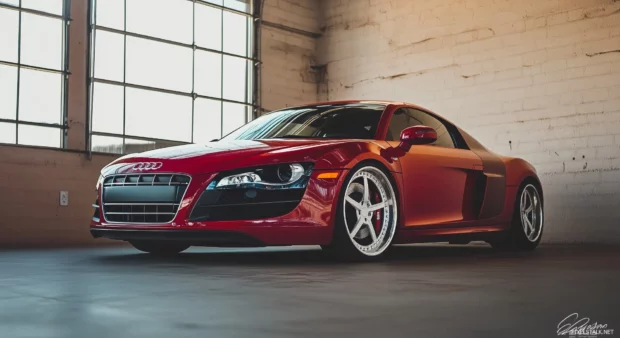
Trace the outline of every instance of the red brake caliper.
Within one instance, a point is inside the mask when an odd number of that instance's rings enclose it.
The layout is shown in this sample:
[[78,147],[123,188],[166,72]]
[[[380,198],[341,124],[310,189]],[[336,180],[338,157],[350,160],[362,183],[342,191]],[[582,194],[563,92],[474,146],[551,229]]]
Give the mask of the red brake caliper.
[[[375,232],[378,236],[381,229],[382,217],[382,215],[383,209],[379,209],[374,212],[374,224]],[[379,203],[380,199],[378,193],[374,193],[374,202],[373,204]]]

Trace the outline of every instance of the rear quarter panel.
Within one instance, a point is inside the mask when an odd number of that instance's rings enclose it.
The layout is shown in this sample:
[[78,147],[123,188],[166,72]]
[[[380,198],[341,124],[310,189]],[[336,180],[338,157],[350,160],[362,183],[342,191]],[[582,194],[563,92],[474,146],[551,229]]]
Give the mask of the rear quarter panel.
[[500,156],[506,167],[506,182],[507,186],[518,186],[526,179],[530,177],[540,183],[536,170],[533,165],[522,159],[512,157]]
[[539,185],[541,197],[544,201],[542,187],[535,169],[531,164],[524,160],[519,158],[500,156],[500,157],[505,164],[506,170],[506,198],[503,216],[508,220],[512,219],[515,206],[515,202],[517,198],[521,184],[527,179],[532,179]]

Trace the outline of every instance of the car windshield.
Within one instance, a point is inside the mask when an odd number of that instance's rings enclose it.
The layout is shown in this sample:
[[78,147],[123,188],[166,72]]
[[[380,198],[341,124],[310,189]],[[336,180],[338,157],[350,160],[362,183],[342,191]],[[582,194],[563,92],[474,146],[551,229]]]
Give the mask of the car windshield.
[[331,138],[342,139],[346,138],[357,139],[374,139],[380,118],[386,105],[356,103],[358,104],[341,104],[300,107],[281,110],[262,116],[243,126],[222,138],[224,140],[244,140],[286,138]]

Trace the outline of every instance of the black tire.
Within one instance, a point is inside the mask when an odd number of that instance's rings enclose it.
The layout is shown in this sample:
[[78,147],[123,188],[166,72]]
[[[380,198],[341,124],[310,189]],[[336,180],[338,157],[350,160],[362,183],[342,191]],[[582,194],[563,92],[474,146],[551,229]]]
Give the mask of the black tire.
[[[540,187],[534,180],[526,180],[520,187],[515,202],[514,211],[510,230],[503,236],[499,239],[493,240],[488,242],[495,250],[502,251],[530,251],[535,249],[539,244],[541,240],[544,228],[544,205],[541,196]],[[540,204],[540,214],[536,217],[540,217],[540,223],[535,238],[526,234],[526,225],[521,215],[521,199],[526,189],[535,191]]]
[[129,241],[130,244],[135,248],[141,251],[155,255],[164,256],[168,256],[175,255],[189,248],[190,246],[183,243],[179,243],[166,241]]
[[[322,249],[335,259],[349,261],[373,261],[385,256],[385,254],[391,246],[398,222],[398,193],[395,187],[390,173],[381,167],[373,163],[366,162],[358,165],[351,170],[344,181],[338,196],[338,203],[332,241],[329,245],[323,245]],[[391,219],[387,222],[392,222],[391,217],[396,218],[393,222],[394,231],[390,226],[386,230],[386,234],[390,234],[387,240],[381,244],[382,250],[377,253],[364,253],[357,248],[349,234],[344,214],[346,192],[350,182],[356,175],[356,174],[364,170],[371,170],[383,174],[378,177],[385,177],[386,188],[389,183],[389,188],[387,193],[391,193],[393,204],[389,206],[395,211],[389,214]]]

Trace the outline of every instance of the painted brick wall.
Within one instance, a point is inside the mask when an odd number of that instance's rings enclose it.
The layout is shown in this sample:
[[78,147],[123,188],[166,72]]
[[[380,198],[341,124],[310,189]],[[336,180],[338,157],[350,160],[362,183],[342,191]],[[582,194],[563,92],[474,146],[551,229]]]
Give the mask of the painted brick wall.
[[[89,222],[95,210],[91,207],[96,198],[95,185],[101,168],[115,158],[113,156],[95,155],[92,160],[87,160],[84,154],[55,150],[8,146],[0,146],[0,248],[13,247],[82,246],[86,245],[121,244],[121,242],[98,239],[94,241],[89,232]],[[69,191],[69,207],[60,207],[60,191]]]
[[620,242],[620,0],[338,0],[323,0],[322,4],[324,36],[319,43],[319,62],[327,64],[328,80],[321,95],[323,99],[345,99],[354,98],[400,100],[419,104],[437,112],[463,127],[493,150],[505,155],[523,157],[535,165],[541,176],[546,196],[546,229],[544,240],[548,242]]
[[[263,99],[262,106],[269,111],[289,106],[315,101],[317,97],[317,89],[315,75],[310,67],[316,63],[316,39],[296,33],[292,33],[276,28],[265,26],[262,32],[263,87],[262,91]],[[315,0],[266,0],[263,11],[263,19],[269,22],[294,28],[309,32],[319,32],[319,2]]]

